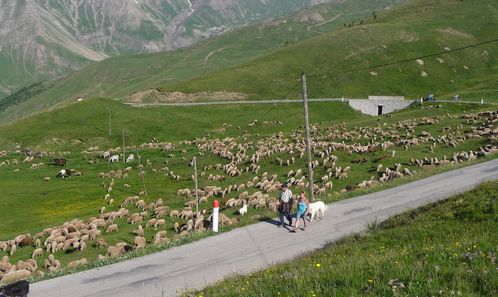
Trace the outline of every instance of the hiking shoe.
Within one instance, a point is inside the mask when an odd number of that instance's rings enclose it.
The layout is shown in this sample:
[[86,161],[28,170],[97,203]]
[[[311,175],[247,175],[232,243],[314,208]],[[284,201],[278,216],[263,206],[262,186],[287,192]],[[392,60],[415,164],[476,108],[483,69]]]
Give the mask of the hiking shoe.
[[296,231],[297,230],[293,229],[289,232],[294,233],[296,233]]

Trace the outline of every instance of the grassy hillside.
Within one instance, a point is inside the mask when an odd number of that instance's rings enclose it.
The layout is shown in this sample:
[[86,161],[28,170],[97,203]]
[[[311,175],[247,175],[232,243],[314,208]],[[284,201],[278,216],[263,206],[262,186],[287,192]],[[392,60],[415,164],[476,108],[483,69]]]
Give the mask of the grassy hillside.
[[295,259],[288,263],[270,268],[252,275],[230,278],[195,294],[197,296],[348,296],[464,296],[472,297],[493,296],[498,295],[498,275],[496,258],[498,251],[498,239],[495,234],[498,229],[498,189],[496,182],[483,185],[473,191],[454,197],[448,201],[415,210],[390,219],[379,226],[373,226],[369,232],[362,236],[353,236],[317,252]]
[[[230,163],[228,159],[217,155],[212,149],[200,150],[193,140],[199,142],[247,145],[249,155],[278,139],[298,147],[302,140],[302,105],[293,103],[257,105],[134,108],[112,100],[96,99],[76,103],[64,108],[41,114],[0,127],[0,152],[7,155],[0,157],[0,213],[2,220],[0,227],[0,242],[27,232],[35,234],[47,227],[52,227],[76,218],[84,220],[97,215],[104,205],[107,211],[117,211],[126,197],[139,194],[146,187],[148,195],[142,197],[148,204],[160,198],[173,210],[181,210],[185,202],[193,198],[178,195],[177,190],[194,187],[191,179],[192,169],[188,164],[194,155],[199,158],[200,187],[215,186],[226,188],[232,185],[245,183],[255,177],[262,178],[263,173],[275,174],[279,182],[286,181],[289,170],[304,168],[305,160],[296,152],[282,151],[261,159],[257,164],[262,167],[258,173],[250,171],[231,178],[225,171],[208,166]],[[310,116],[314,131],[314,142],[360,143],[366,145],[372,140],[397,142],[398,137],[404,139],[421,138],[420,143],[404,149],[399,143],[391,148],[398,152],[392,157],[390,148],[386,151],[379,149],[366,153],[354,153],[340,148],[333,153],[338,157],[337,166],[344,168],[350,166],[351,172],[346,179],[333,178],[333,188],[318,195],[318,199],[330,202],[420,178],[469,163],[419,167],[411,163],[410,158],[422,159],[426,157],[442,159],[456,152],[475,150],[485,145],[498,145],[491,135],[480,137],[468,136],[465,142],[458,141],[455,147],[440,142],[431,150],[431,143],[421,139],[430,132],[434,137],[462,137],[473,127],[481,127],[488,120],[486,114],[476,115],[472,121],[461,116],[485,110],[490,106],[445,104],[421,107],[417,105],[388,117],[367,117],[356,112],[340,102],[310,103]],[[380,177],[383,172],[375,172],[378,164],[393,168],[397,162],[413,172],[413,177],[404,177],[363,190],[355,186],[362,181]],[[107,162],[99,157],[99,152],[115,147],[115,153],[122,153],[121,129],[126,133],[126,152],[141,156],[141,164],[146,165],[144,181],[139,177],[138,160],[128,164]],[[190,232],[187,237],[179,236],[173,229],[173,224],[186,221],[166,216],[166,227],[146,228],[147,243],[153,252],[152,235],[161,230],[167,230],[169,240],[208,236],[204,232]],[[274,217],[274,213],[269,208],[257,209],[251,208],[247,216],[239,217],[234,208],[224,208],[222,213],[239,220],[235,227]],[[99,254],[105,254],[106,250],[94,248],[95,241],[90,241],[86,251],[55,252],[63,265],[85,256],[92,263]],[[119,226],[119,232],[103,235],[110,245],[122,241],[132,245],[134,225],[129,225],[124,218],[113,221]],[[67,167],[82,172],[83,176],[62,180],[54,178],[60,167],[50,166],[51,158],[67,158]],[[100,178],[99,174],[124,169],[128,166],[133,167],[127,178],[116,178],[111,195],[114,202],[111,206],[104,199],[112,178]],[[26,260],[35,249],[31,246],[18,249],[11,261]],[[23,163],[25,148],[35,152],[43,152],[43,156]],[[315,169],[317,184],[322,187],[321,177],[327,174],[327,168],[320,166]],[[172,147],[147,148],[154,137],[160,142],[170,142]],[[236,198],[243,190],[230,192],[226,197],[216,196],[224,204],[230,198]],[[108,109],[112,110],[112,136],[108,136]],[[277,158],[289,159],[293,157],[297,161],[288,165],[279,165]],[[226,178],[221,181],[210,180],[208,175],[222,175]],[[413,124],[400,127],[400,121],[412,118]],[[436,123],[427,126],[424,121],[429,117],[438,119]],[[490,154],[475,161],[495,158],[498,154]],[[314,159],[324,162],[316,147]],[[207,208],[215,197],[210,197],[208,203],[201,204],[201,209]],[[129,205],[130,213],[139,211],[135,206]],[[172,179],[173,172],[181,177],[179,181]],[[249,186],[248,190],[251,194],[259,189]],[[242,162],[239,166],[243,169],[251,162]],[[363,163],[354,163],[357,158],[365,158]],[[275,197],[276,192],[268,192],[269,197]],[[43,181],[44,177],[51,177],[49,182]],[[363,137],[366,130],[371,138]]]
[[131,93],[182,81],[218,70],[248,62],[256,58],[289,46],[304,39],[341,28],[355,20],[372,15],[372,11],[381,10],[396,3],[404,2],[407,0],[377,0],[373,1],[349,0],[342,3],[321,5],[301,12],[293,16],[277,18],[262,24],[249,26],[236,31],[230,32],[188,48],[175,51],[155,54],[112,57],[102,62],[93,64],[86,68],[60,79],[53,88],[18,105],[0,113],[0,121],[12,120],[54,105],[58,103],[70,101],[82,97],[102,96],[124,98]]
[[185,82],[164,86],[162,90],[190,92],[227,90],[244,93],[253,98],[278,98],[286,94],[297,97],[300,89],[291,90],[301,71],[309,75],[308,84],[310,97],[363,97],[374,94],[404,95],[416,99],[433,92],[437,97],[448,98],[457,93],[464,98],[478,100],[483,97],[492,100],[497,100],[497,57],[498,42],[475,48],[376,69],[352,72],[351,70],[444,51],[498,38],[494,28],[498,26],[498,2],[491,0],[437,0],[415,0],[394,9],[377,13],[375,19],[371,17],[360,23],[355,22],[352,27],[322,35],[293,45],[240,66],[229,68]]

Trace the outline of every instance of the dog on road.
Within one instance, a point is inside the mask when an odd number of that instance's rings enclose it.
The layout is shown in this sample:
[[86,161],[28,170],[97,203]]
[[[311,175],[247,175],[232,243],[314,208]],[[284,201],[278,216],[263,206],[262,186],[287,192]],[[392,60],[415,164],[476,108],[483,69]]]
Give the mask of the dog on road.
[[315,201],[317,202],[310,203],[308,212],[311,216],[310,221],[312,221],[315,217],[316,215],[316,218],[319,211],[320,213],[320,219],[322,219],[324,215],[324,214],[328,207],[326,206],[324,202],[320,201]]

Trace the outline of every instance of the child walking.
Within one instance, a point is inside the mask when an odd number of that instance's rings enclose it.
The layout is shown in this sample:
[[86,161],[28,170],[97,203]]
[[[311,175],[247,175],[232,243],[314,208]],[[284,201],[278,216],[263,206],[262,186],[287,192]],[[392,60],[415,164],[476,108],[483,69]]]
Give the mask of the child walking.
[[309,207],[309,202],[304,191],[302,191],[298,200],[297,208],[295,225],[293,230],[290,232],[296,232],[296,231],[298,227],[300,218],[302,218],[304,223],[304,226],[303,231],[305,230],[306,226],[306,214]]

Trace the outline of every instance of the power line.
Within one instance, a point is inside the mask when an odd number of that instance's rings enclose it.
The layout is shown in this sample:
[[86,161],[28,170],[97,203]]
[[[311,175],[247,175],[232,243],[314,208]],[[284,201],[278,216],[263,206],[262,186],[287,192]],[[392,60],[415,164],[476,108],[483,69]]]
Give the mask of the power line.
[[[356,68],[344,71],[340,71],[341,74],[345,74],[360,71],[376,69],[403,63],[414,61],[421,59],[444,55],[464,50],[477,47],[491,43],[498,42],[498,38],[496,39],[490,40],[478,43],[472,44],[458,48],[452,49],[430,54],[414,57],[376,65]],[[336,74],[339,72],[335,71],[335,72],[330,71],[328,72],[318,73],[307,75],[307,77],[318,77],[329,74]]]

